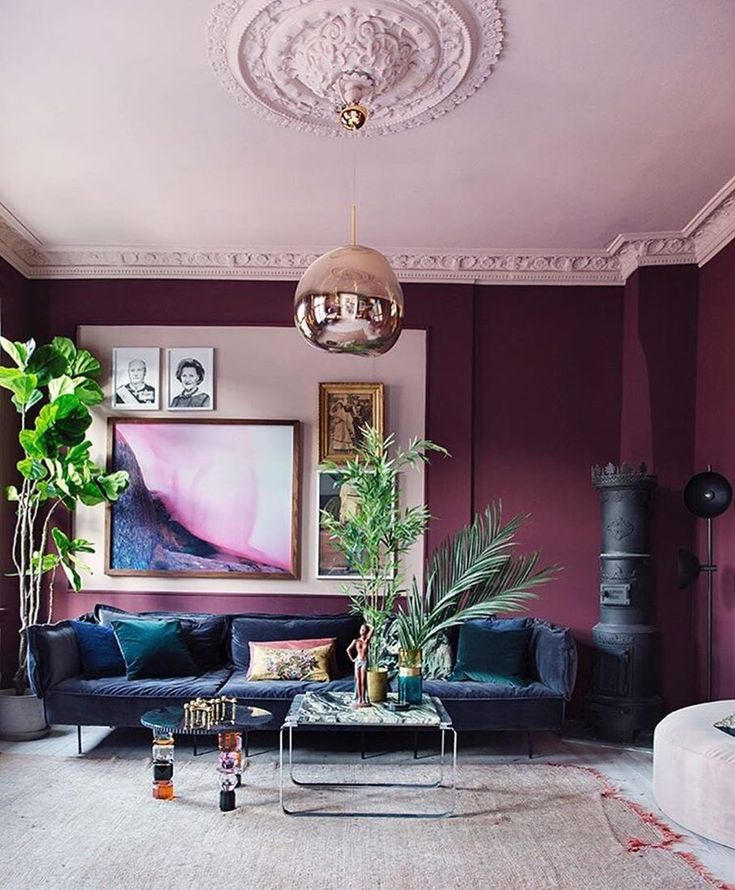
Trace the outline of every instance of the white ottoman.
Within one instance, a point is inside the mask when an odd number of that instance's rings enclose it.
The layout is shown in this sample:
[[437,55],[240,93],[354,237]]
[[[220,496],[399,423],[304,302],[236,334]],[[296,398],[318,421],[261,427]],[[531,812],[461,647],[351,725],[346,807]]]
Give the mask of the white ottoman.
[[653,752],[653,792],[658,805],[670,818],[691,831],[730,847],[735,847],[735,738],[714,727],[715,722],[735,712],[735,700],[702,703],[670,713],[657,726],[654,733]]

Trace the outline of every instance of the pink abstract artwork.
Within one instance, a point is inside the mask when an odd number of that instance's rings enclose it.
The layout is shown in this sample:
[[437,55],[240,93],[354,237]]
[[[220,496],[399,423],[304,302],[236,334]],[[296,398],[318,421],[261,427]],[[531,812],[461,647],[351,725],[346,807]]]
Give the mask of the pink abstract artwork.
[[108,573],[112,574],[153,574],[210,577],[244,576],[264,578],[297,578],[298,456],[298,421],[193,421],[110,419],[111,466],[129,471],[131,482],[129,490],[109,511]]

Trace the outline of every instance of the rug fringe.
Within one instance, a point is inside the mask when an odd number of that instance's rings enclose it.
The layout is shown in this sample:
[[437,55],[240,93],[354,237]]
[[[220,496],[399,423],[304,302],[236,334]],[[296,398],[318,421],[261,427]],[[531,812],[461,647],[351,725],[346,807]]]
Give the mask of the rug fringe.
[[674,853],[685,862],[705,880],[718,890],[735,890],[735,885],[720,880],[707,869],[697,858],[695,854],[685,851],[680,851]]
[[[637,815],[644,823],[650,825],[662,834],[660,842],[652,843],[636,837],[630,837],[627,842],[627,851],[635,853],[651,849],[669,849],[672,844],[682,842],[685,836],[674,831],[656,815],[623,795],[620,788],[605,774],[593,767],[567,763],[549,763],[550,766],[583,770],[594,776],[602,787],[601,797],[618,800]],[[722,881],[709,871],[694,853],[686,851],[671,851],[700,876],[718,890],[735,890],[735,885]]]

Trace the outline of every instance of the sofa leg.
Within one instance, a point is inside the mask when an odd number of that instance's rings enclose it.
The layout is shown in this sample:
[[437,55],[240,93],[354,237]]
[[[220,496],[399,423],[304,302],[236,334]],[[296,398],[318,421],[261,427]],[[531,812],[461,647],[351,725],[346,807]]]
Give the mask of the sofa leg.
[[198,756],[198,741],[197,736],[195,733],[192,737],[193,741],[193,755],[194,757]]
[[418,731],[414,731],[414,749],[413,753],[414,759],[418,759]]
[[528,748],[528,758],[531,759],[533,758],[533,732],[528,730],[527,734]]
[[77,725],[77,734],[78,752],[79,756],[83,754],[82,733],[82,729],[81,725]]

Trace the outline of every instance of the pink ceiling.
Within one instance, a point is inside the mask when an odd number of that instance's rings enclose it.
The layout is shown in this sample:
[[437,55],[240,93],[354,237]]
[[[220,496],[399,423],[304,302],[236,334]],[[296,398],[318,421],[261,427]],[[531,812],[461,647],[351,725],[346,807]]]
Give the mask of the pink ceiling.
[[[680,229],[735,173],[735,2],[731,0],[507,0],[502,5],[507,41],[494,73],[476,95],[445,117],[404,134],[360,139],[357,151],[361,240],[382,249],[459,248],[603,248],[619,233]],[[46,245],[106,244],[275,247],[303,250],[332,246],[347,239],[351,181],[351,145],[347,140],[305,135],[264,120],[240,106],[224,90],[208,65],[206,30],[213,0],[128,0],[119,4],[86,0],[35,0],[0,4],[0,202]]]

